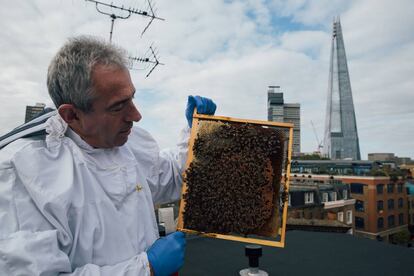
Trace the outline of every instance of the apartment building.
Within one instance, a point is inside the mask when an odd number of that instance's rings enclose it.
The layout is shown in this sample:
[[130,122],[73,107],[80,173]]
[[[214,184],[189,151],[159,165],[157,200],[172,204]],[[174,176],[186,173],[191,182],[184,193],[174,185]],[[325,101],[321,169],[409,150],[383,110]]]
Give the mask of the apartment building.
[[289,202],[287,226],[288,229],[295,229],[316,231],[331,232],[353,233],[354,217],[354,208],[355,200],[350,198],[350,193],[349,186],[336,179],[327,179],[321,180],[312,178],[312,176],[291,177],[289,193]]

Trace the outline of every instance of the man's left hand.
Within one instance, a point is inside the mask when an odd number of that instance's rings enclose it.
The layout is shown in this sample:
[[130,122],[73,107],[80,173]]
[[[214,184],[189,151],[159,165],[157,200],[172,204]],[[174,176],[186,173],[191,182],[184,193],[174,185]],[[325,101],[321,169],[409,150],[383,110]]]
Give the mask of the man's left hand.
[[197,108],[197,113],[200,114],[214,115],[214,114],[216,110],[216,105],[211,99],[204,97],[199,96],[195,96],[189,95],[187,105],[185,113],[188,123],[188,124],[191,129],[193,116],[194,108]]

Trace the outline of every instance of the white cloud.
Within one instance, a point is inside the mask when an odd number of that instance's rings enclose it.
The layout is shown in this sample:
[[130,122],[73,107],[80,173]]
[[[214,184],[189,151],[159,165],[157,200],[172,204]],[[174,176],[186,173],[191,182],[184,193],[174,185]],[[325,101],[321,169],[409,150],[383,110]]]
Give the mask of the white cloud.
[[[413,3],[409,1],[344,1],[295,1],[291,0],[259,1],[250,0],[230,1],[219,0],[205,1],[175,1],[157,0],[156,5],[159,17],[164,17],[167,21],[154,21],[141,39],[139,34],[149,20],[138,16],[126,20],[116,19],[114,27],[113,42],[123,46],[133,55],[143,55],[151,43],[159,50],[161,62],[167,64],[157,68],[149,78],[145,78],[146,70],[130,71],[137,89],[136,101],[143,114],[142,125],[150,130],[163,146],[172,146],[178,135],[179,129],[186,124],[184,113],[186,98],[189,93],[205,95],[217,101],[219,115],[256,119],[266,119],[266,95],[268,85],[281,85],[287,102],[300,102],[302,109],[302,151],[313,151],[318,146],[309,121],[313,121],[321,140],[324,126],[332,20],[334,16],[341,15],[363,158],[369,152],[387,150],[401,156],[414,156],[414,150],[410,138],[414,136],[413,123],[413,69],[414,35]],[[45,79],[48,63],[57,50],[70,35],[91,34],[109,38],[110,18],[96,12],[94,5],[81,0],[63,1],[27,1],[6,1],[0,10],[1,34],[0,48],[2,72],[0,76],[0,135],[23,121],[25,105],[48,101]],[[137,1],[112,1],[127,6]],[[145,1],[141,1],[139,8],[145,9]]]
[[327,26],[326,22],[331,22],[334,16],[338,16],[352,7],[354,1],[350,0],[346,1],[342,0],[320,0],[316,1],[312,0],[272,0],[272,6],[278,11],[281,16],[291,17],[296,22],[311,26],[320,25]]

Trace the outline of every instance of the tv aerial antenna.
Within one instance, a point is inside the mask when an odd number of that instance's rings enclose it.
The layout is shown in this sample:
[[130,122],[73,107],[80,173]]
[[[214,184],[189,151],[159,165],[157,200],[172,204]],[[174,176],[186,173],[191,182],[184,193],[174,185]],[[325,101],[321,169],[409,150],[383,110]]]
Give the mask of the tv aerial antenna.
[[[159,56],[158,51],[152,44],[149,48],[149,51],[144,55],[145,57],[144,58],[134,57],[128,57],[131,61],[131,69],[138,70],[144,70],[148,68],[151,63],[153,65],[152,66],[148,73],[147,72],[146,78],[151,74],[158,65],[165,65],[159,61]],[[140,69],[133,66],[137,63],[144,63],[148,65]]]
[[[111,2],[111,4],[105,3],[100,1],[92,0],[86,0],[84,1],[95,3],[96,10],[100,13],[109,16],[111,19],[110,37],[109,40],[112,44],[112,39],[114,24],[115,19],[127,19],[131,17],[131,15],[135,14],[150,18],[150,20],[141,33],[141,38],[146,31],[154,20],[155,19],[164,21],[166,19],[156,16],[156,11],[153,6],[154,6],[151,0],[147,0],[148,6],[148,11],[140,10],[142,9],[121,6],[115,5]],[[152,64],[151,70],[147,73],[146,78],[151,74],[158,65],[165,65],[159,61],[159,56],[157,50],[152,44],[144,57],[127,57],[131,62],[130,68],[138,70],[140,69],[134,68],[134,64],[138,62],[148,64],[142,70],[149,68],[149,65]],[[103,10],[105,9],[110,9],[110,12]],[[115,11],[119,13],[115,13]]]
[[[84,1],[95,3],[97,11],[102,14],[107,15],[111,18],[110,41],[112,43],[112,37],[114,25],[114,21],[117,19],[127,19],[131,17],[131,15],[135,14],[150,18],[150,20],[146,26],[141,33],[141,37],[151,24],[155,18],[156,19],[164,21],[165,19],[156,16],[153,7],[151,0],[148,0],[149,11],[144,11],[136,8],[120,6],[115,5],[112,3],[110,4],[99,1],[93,0],[86,0]],[[106,8],[110,8],[111,12],[103,10]],[[120,13],[117,14],[111,11],[115,10]]]

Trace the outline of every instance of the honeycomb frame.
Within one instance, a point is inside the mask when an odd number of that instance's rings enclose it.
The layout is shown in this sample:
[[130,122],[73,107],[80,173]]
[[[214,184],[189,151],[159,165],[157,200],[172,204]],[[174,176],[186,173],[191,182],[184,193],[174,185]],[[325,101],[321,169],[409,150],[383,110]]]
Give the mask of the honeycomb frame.
[[[288,198],[287,196],[289,188],[290,169],[293,138],[293,124],[255,120],[241,119],[226,117],[197,114],[195,110],[193,117],[193,121],[189,143],[189,148],[186,166],[183,175],[183,182],[179,212],[177,230],[192,234],[216,238],[276,247],[285,247],[286,222],[287,218]],[[185,227],[185,221],[186,195],[188,191],[186,176],[191,163],[195,160],[194,145],[200,130],[199,126],[204,122],[209,122],[235,123],[252,126],[275,127],[285,130],[288,134],[287,150],[283,150],[288,154],[282,158],[285,164],[283,172],[279,181],[279,185],[283,188],[280,197],[283,204],[280,212],[278,203],[275,207],[274,213],[280,214],[281,213],[279,217],[272,216],[272,226],[270,230],[256,232],[251,235],[242,235],[239,233],[226,233],[203,231],[199,229],[190,229]],[[279,190],[274,193],[279,196]]]

